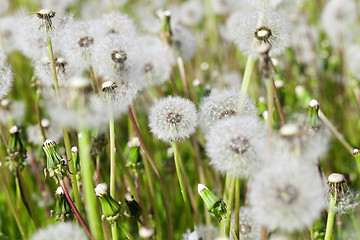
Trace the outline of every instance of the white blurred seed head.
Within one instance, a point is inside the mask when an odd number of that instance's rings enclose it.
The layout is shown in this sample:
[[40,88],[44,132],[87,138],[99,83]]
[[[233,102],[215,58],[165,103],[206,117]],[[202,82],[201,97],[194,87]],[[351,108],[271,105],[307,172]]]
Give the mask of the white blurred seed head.
[[102,197],[104,195],[108,193],[108,187],[106,183],[101,183],[97,185],[95,189],[95,193],[97,197]]
[[326,204],[325,190],[320,178],[314,167],[308,163],[296,160],[291,160],[281,157],[279,157],[265,166],[262,170],[255,174],[254,178],[250,185],[249,203],[251,205],[255,220],[261,224],[267,226],[270,231],[277,229],[287,232],[291,232],[296,230],[300,230],[311,225],[320,215]]
[[210,159],[210,165],[214,167],[216,170],[228,175],[241,178],[249,178],[261,165],[262,161],[259,157],[257,152],[266,148],[266,129],[256,116],[234,116],[219,121],[210,127],[208,134],[205,136],[207,141],[206,146],[206,152]]
[[183,234],[182,239],[185,240],[200,240],[198,239],[205,240],[213,240],[218,238],[219,236],[219,232],[218,228],[215,227],[210,225],[211,226],[195,226],[195,231],[191,233],[190,233],[188,229],[188,232]]
[[[240,237],[241,240],[255,240],[260,239],[261,229],[261,225],[254,220],[253,215],[250,208],[248,207],[242,207],[241,206],[239,215],[240,215],[239,229]],[[232,215],[231,224],[234,229],[235,225],[234,227],[235,222],[234,215]],[[235,239],[231,235],[231,240]]]
[[187,138],[195,132],[195,128],[197,124],[197,115],[195,106],[190,100],[179,97],[172,97],[171,96],[162,99],[158,102],[150,109],[149,122],[149,127],[151,128],[151,132],[160,139],[164,141],[180,141]]
[[45,229],[41,229],[37,231],[37,232],[33,234],[31,240],[46,240],[50,239],[67,240],[71,239],[74,240],[87,240],[88,238],[83,229],[70,222],[60,222],[55,225],[49,224]]
[[0,99],[4,98],[9,92],[12,86],[14,77],[10,67],[6,62],[6,57],[4,53],[0,47]]
[[233,90],[223,90],[216,92],[212,93],[207,97],[202,100],[200,107],[199,118],[201,130],[206,133],[215,122],[226,117],[236,115],[242,116],[243,115],[248,115],[252,116],[256,115],[256,109],[252,101],[245,95],[240,92]]

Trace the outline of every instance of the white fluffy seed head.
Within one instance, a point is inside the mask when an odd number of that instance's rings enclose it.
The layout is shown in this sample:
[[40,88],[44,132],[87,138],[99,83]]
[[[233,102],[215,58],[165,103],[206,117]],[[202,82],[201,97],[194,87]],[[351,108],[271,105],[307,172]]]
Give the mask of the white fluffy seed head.
[[295,159],[286,159],[278,155],[277,159],[274,158],[272,162],[265,166],[262,170],[255,174],[253,180],[250,185],[249,204],[251,205],[255,220],[261,224],[266,226],[271,231],[278,228],[283,231],[290,232],[302,229],[311,225],[319,216],[326,205],[326,191],[323,184],[320,179],[316,170],[311,164]]
[[139,236],[142,238],[149,238],[154,235],[155,231],[154,232],[154,228],[150,227],[146,227],[142,226],[139,230]]
[[13,82],[13,74],[9,66],[7,65],[6,61],[6,57],[3,51],[0,48],[0,99],[1,99],[6,96],[9,92],[12,86]]
[[222,91],[211,93],[209,97],[204,98],[200,106],[199,118],[201,130],[205,133],[207,133],[213,124],[217,121],[224,118],[235,115],[241,116],[245,115],[256,116],[256,109],[252,101],[245,95],[239,92],[232,90],[222,90]]
[[269,53],[271,57],[279,55],[283,53],[285,49],[289,44],[287,28],[285,21],[280,15],[274,12],[268,11],[263,12],[254,12],[243,17],[242,22],[238,29],[238,33],[236,42],[239,49],[245,54],[250,56],[254,58],[258,58],[259,54],[257,51],[258,46],[265,42],[271,44],[271,49]]
[[95,193],[97,197],[102,197],[104,195],[108,193],[108,187],[106,183],[101,183],[97,185],[95,189]]
[[329,175],[328,178],[329,183],[341,183],[345,181],[345,178],[343,174],[335,173],[333,173]]
[[219,232],[218,228],[215,227],[210,225],[211,226],[195,226],[195,231],[190,233],[188,229],[188,232],[184,234],[183,233],[182,240],[200,240],[198,239],[207,240],[213,240],[218,238],[219,236]]
[[195,106],[190,100],[179,97],[172,97],[171,96],[162,99],[153,106],[150,111],[149,120],[149,127],[151,128],[151,132],[160,139],[164,141],[180,141],[187,138],[195,132],[195,128],[197,124],[197,115]]
[[261,165],[262,161],[258,156],[258,151],[261,151],[266,148],[266,130],[262,123],[261,124],[256,116],[233,116],[219,121],[210,128],[209,133],[205,136],[207,141],[206,146],[206,152],[210,159],[210,165],[214,167],[216,170],[228,175],[241,178],[249,178]]
[[[251,240],[260,239],[261,227],[261,225],[255,221],[252,213],[250,208],[248,207],[241,207],[239,212],[240,218],[239,227],[240,239],[245,240]],[[234,215],[233,215],[231,220],[231,224],[234,229],[235,226]],[[233,240],[234,238],[232,237],[229,239]]]
[[83,240],[87,240],[88,238],[83,229],[70,222],[60,222],[55,225],[48,225],[45,229],[41,229],[34,234],[32,236],[31,240],[39,240],[58,239],[62,239]]

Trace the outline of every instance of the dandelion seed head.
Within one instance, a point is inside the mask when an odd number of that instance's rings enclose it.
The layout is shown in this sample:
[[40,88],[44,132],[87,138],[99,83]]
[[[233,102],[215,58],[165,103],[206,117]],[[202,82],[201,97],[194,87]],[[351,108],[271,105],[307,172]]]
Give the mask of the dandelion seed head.
[[[24,119],[25,113],[25,103],[20,101],[11,101],[6,105],[2,105],[0,108],[0,122],[6,125],[8,122],[9,121],[15,122],[16,123],[20,123]],[[2,103],[6,102],[7,100],[3,101],[5,102],[2,101]]]
[[323,10],[321,18],[321,22],[324,30],[328,36],[331,43],[334,47],[343,47],[353,42],[353,35],[351,29],[354,24],[356,24],[357,14],[357,8],[356,3],[352,0],[332,0],[327,2]]
[[12,15],[8,16],[4,16],[0,18],[0,35],[2,44],[2,48],[5,53],[10,53],[14,51],[15,50],[20,50],[19,42],[20,36],[20,34],[18,30],[21,26],[18,26],[19,12],[18,14],[17,12]]
[[4,98],[9,92],[10,91],[13,84],[13,78],[14,80],[13,74],[9,65],[7,65],[6,61],[6,57],[4,53],[0,50],[0,99]]
[[231,12],[237,4],[237,0],[211,0],[212,10],[213,8],[214,13],[219,14],[226,14]]
[[170,52],[171,56],[171,61],[172,65],[176,65],[176,58],[179,53],[182,58],[185,63],[186,62],[192,58],[196,50],[196,44],[195,39],[193,35],[190,30],[178,24],[173,24],[172,27],[172,52]]
[[195,128],[197,124],[197,117],[195,105],[189,100],[183,98],[177,97],[172,97],[171,96],[162,99],[158,102],[151,108],[149,118],[149,127],[151,128],[151,132],[160,139],[164,141],[180,141],[187,138],[195,132]]
[[82,229],[70,222],[60,222],[55,225],[48,225],[45,229],[41,229],[36,232],[31,238],[31,240],[46,240],[51,239],[62,240],[66,240],[70,239],[75,240],[87,240],[88,238]]
[[149,238],[153,236],[155,232],[154,229],[155,228],[143,226],[139,229],[139,236],[142,238]]
[[[239,229],[240,237],[241,240],[253,240],[258,239],[260,238],[261,228],[260,224],[259,224],[254,220],[253,215],[250,208],[248,207],[242,207],[241,206],[239,215],[240,215]],[[234,216],[233,214],[231,221],[232,226],[234,229],[235,221]],[[232,237],[229,239],[233,240],[234,238]]]
[[207,141],[206,146],[206,152],[210,159],[210,165],[214,167],[216,170],[228,175],[241,178],[248,178],[260,167],[262,160],[258,158],[257,151],[266,147],[266,131],[264,126],[259,121],[256,116],[234,116],[219,121],[210,128],[208,134],[205,135]]
[[143,52],[143,56],[141,77],[140,84],[141,88],[144,88],[152,86],[161,84],[167,81],[170,77],[171,65],[162,42],[158,37],[148,35],[144,35],[139,37],[140,44],[147,50]]
[[286,24],[283,18],[279,14],[269,11],[264,12],[254,12],[243,17],[241,22],[242,22],[238,28],[238,33],[236,42],[239,49],[245,54],[250,56],[254,58],[258,58],[257,47],[263,43],[268,43],[271,45],[271,49],[269,53],[271,57],[279,55],[283,53],[285,49],[289,44],[288,37],[288,33]]
[[217,228],[213,226],[195,226],[195,231],[190,233],[188,229],[188,232],[183,234],[182,239],[185,240],[213,240],[218,238],[220,234],[218,228]]
[[180,7],[179,21],[184,24],[190,26],[198,24],[202,19],[204,14],[204,8],[202,3],[198,0],[192,0],[184,2],[183,2]]
[[290,160],[285,159],[278,159],[266,165],[262,170],[255,174],[254,178],[250,185],[250,189],[249,200],[255,220],[261,224],[266,226],[271,230],[279,229],[288,232],[299,230],[311,225],[319,216],[322,210],[326,205],[325,191],[317,172],[313,166],[304,162],[296,160]]
[[256,109],[252,101],[248,97],[237,91],[233,90],[223,90],[216,92],[212,93],[207,97],[203,99],[200,108],[199,117],[201,130],[205,133],[208,132],[209,128],[217,121],[226,117],[236,115],[242,116],[243,115],[256,115]]

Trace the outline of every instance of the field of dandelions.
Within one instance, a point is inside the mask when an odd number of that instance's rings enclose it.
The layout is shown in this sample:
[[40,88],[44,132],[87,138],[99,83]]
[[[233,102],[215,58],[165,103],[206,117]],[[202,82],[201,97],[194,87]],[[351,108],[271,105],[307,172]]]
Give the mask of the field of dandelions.
[[359,201],[360,181],[360,71],[360,0],[58,0],[0,0],[0,240],[28,239],[33,240],[108,240],[112,239],[197,240],[360,240],[360,216]]

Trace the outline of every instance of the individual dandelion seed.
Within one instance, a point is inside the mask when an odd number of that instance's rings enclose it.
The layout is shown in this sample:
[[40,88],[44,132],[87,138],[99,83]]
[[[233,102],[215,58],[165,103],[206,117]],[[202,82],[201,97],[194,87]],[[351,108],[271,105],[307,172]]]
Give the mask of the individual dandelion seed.
[[228,175],[240,178],[248,178],[260,167],[262,162],[257,153],[266,147],[266,133],[265,126],[259,122],[257,116],[234,116],[219,121],[211,127],[205,137],[207,141],[206,146],[206,152],[210,159],[210,165],[216,170]]
[[[241,206],[239,215],[240,215],[239,229],[240,237],[241,240],[255,240],[260,239],[261,228],[260,224],[259,224],[254,220],[253,215],[250,208],[248,207],[242,207]],[[231,223],[234,229],[235,220],[233,214],[232,218]],[[232,235],[230,239],[234,239]]]
[[263,43],[267,43],[271,45],[271,49],[269,53],[271,57],[279,55],[283,53],[288,45],[289,44],[288,37],[287,27],[285,22],[280,15],[274,12],[268,11],[263,12],[254,12],[243,17],[242,23],[238,29],[238,33],[236,42],[238,47],[243,53],[252,57],[253,58],[259,58],[259,55],[257,51],[258,46]]
[[197,124],[197,117],[196,110],[195,106],[190,100],[179,97],[174,97],[170,96],[160,100],[150,109],[149,122],[149,126],[153,134],[160,139],[164,141],[174,142],[175,141],[180,141],[185,139],[195,132],[195,128]]
[[255,219],[258,223],[265,226],[271,231],[277,229],[287,232],[291,232],[302,229],[309,226],[319,217],[321,212],[326,205],[326,192],[315,168],[310,164],[297,160],[290,160],[282,156],[278,156],[272,155],[273,160],[264,166],[263,169],[255,174],[250,184],[249,203]]
[[237,91],[233,90],[223,90],[216,92],[212,92],[210,96],[203,99],[200,108],[199,117],[201,130],[205,133],[207,133],[211,126],[217,121],[226,117],[236,115],[242,116],[243,115],[249,115],[253,116],[256,115],[256,109],[252,101],[245,95]]
[[354,191],[349,188],[346,182],[345,176],[342,174],[337,173],[333,173],[328,176],[329,193],[330,194],[336,198],[336,204],[334,208],[334,211],[339,215],[348,213],[354,211],[357,206],[358,206],[359,202],[359,193],[358,193]]
[[195,226],[195,231],[191,233],[190,233],[188,229],[188,232],[183,234],[182,237],[183,240],[213,240],[218,238],[220,234],[219,231],[219,229],[215,227],[210,225],[209,226],[205,226],[199,225],[201,226]]
[[65,223],[61,222],[53,226],[52,224],[48,225],[45,229],[41,229],[32,235],[31,240],[46,240],[50,239],[65,240],[70,240],[68,239],[77,240],[87,240],[88,238],[84,231],[80,228],[71,222],[67,222]]
[[352,43],[354,38],[353,33],[353,27],[356,23],[357,17],[357,7],[355,1],[351,0],[332,0],[328,1],[323,10],[321,18],[321,22],[324,30],[328,36],[331,43],[334,47],[340,47],[342,48]]

